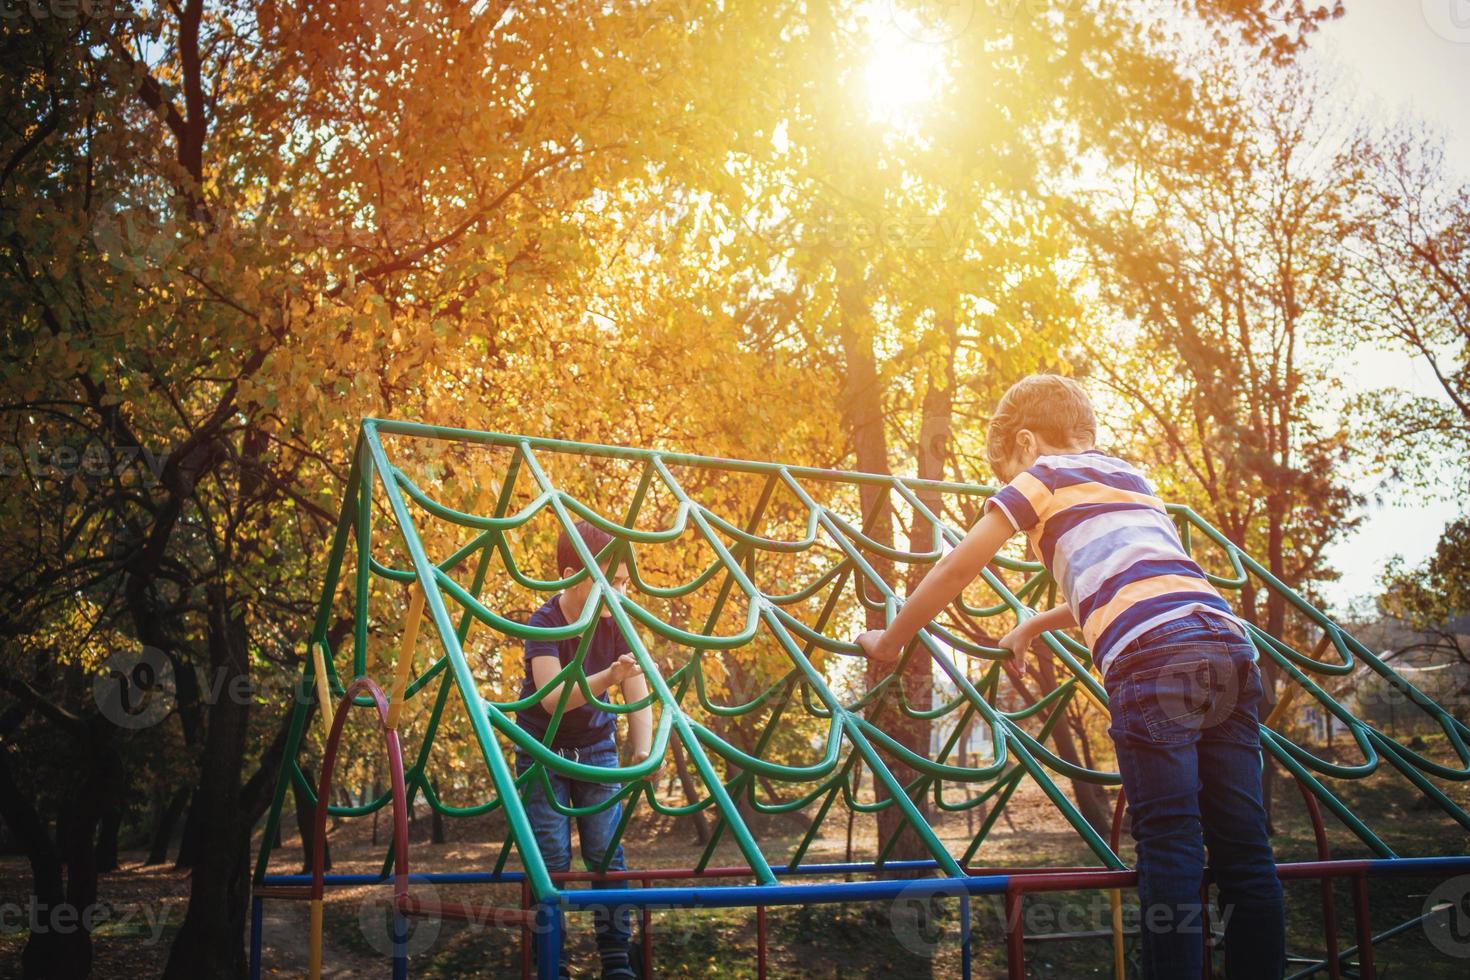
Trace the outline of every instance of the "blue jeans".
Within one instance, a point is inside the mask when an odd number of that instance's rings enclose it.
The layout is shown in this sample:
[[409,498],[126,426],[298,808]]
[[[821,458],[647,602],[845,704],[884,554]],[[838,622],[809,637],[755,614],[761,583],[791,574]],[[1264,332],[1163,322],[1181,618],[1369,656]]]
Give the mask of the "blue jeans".
[[[539,850],[550,872],[569,871],[571,859],[571,817],[556,811],[546,797],[544,786],[538,774],[525,786],[523,801]],[[605,809],[576,818],[581,854],[588,867],[594,870],[600,865],[621,819],[622,803],[616,803]],[[627,908],[592,907],[598,950],[603,957],[627,957],[630,940],[629,914]],[[547,772],[557,803],[564,807],[583,807],[605,802],[619,791],[620,784],[582,781]],[[585,765],[611,768],[619,765],[616,744],[609,739],[595,745],[578,749],[560,749],[559,754]],[[626,870],[622,846],[618,843],[608,864],[608,870]],[[529,754],[516,750],[516,774],[524,773],[532,764]],[[593,881],[593,888],[627,887],[623,881]]]
[[1281,978],[1285,965],[1284,907],[1263,806],[1258,708],[1264,690],[1251,645],[1222,618],[1198,612],[1161,625],[1130,643],[1111,663],[1105,680],[1114,742],[1136,844],[1144,975],[1151,980],[1196,980],[1202,973],[1204,931],[1202,896],[1207,847],[1224,927],[1228,978]]

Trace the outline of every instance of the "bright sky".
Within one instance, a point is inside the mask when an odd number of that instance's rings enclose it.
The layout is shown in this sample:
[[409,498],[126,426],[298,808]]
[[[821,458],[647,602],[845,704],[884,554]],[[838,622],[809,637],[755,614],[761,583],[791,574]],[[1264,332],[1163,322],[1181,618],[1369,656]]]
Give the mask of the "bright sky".
[[1357,89],[1343,94],[1360,114],[1393,118],[1402,113],[1412,114],[1442,130],[1448,139],[1447,152],[1470,179],[1470,0],[1347,0],[1345,17],[1325,25],[1313,44],[1315,55],[1328,65],[1338,67]]
[[[1346,0],[1347,15],[1322,27],[1304,58],[1319,61],[1330,76],[1342,79],[1335,92],[1346,112],[1366,121],[1421,120],[1445,136],[1447,162],[1470,180],[1470,0]],[[875,46],[866,77],[870,110],[875,117],[901,127],[940,84],[941,43],[960,31],[975,8],[964,3],[937,6],[946,16],[919,18],[918,13],[934,11],[915,0],[874,0],[867,10]],[[1450,498],[1426,500],[1418,493],[1365,478],[1354,487],[1370,499],[1363,524],[1329,551],[1330,562],[1344,574],[1323,592],[1338,613],[1376,592],[1377,579],[1387,561],[1396,554],[1415,564],[1431,553],[1445,524],[1459,512]],[[1391,386],[1442,398],[1442,394],[1426,367],[1405,355],[1367,349],[1354,352],[1346,372],[1363,389]]]
[[[1395,119],[1405,115],[1421,119],[1445,135],[1447,159],[1470,180],[1470,0],[1348,0],[1346,16],[1327,25],[1313,44],[1315,58],[1339,72],[1350,87],[1340,94],[1353,111],[1366,118]],[[1344,576],[1324,591],[1330,603],[1341,611],[1355,600],[1376,593],[1376,577],[1389,558],[1396,554],[1416,563],[1431,553],[1445,524],[1460,511],[1451,499],[1425,500],[1415,492],[1386,488],[1385,496],[1393,503],[1369,504],[1365,523],[1328,552],[1331,560]],[[1401,356],[1387,356],[1381,351],[1358,351],[1352,373],[1375,385],[1391,384],[1426,394],[1439,394],[1426,367]],[[1366,480],[1357,489],[1372,494],[1378,485]]]

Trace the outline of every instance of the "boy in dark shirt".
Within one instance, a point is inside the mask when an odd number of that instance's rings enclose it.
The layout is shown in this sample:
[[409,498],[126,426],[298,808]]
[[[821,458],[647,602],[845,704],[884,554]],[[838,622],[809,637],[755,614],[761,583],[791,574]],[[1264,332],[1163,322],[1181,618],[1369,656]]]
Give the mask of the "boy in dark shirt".
[[[545,735],[564,688],[558,683],[535,704],[517,713],[517,724],[560,755],[585,765],[613,768],[619,764],[615,714],[586,702],[579,685],[573,684],[559,724],[549,745]],[[606,604],[590,628],[593,632],[583,664],[587,685],[595,699],[621,688],[625,703],[648,697],[647,683],[627,643],[611,619]],[[571,859],[571,817],[557,811],[547,798],[543,782],[538,776],[524,786],[526,812],[549,872],[568,871]],[[594,908],[595,929],[604,979],[627,980],[636,976],[629,961],[629,923],[626,909]],[[560,641],[529,639],[525,642],[525,675],[520,696],[522,700],[546,685],[574,658],[583,637],[575,636]],[[577,818],[581,853],[588,868],[600,865],[621,819],[621,803]],[[528,625],[544,628],[566,626],[581,617],[595,583],[590,575],[551,598],[531,616]],[[617,793],[621,785],[573,779],[548,771],[547,775],[559,806],[581,808],[604,802]],[[631,764],[647,760],[653,731],[651,708],[646,705],[630,714]],[[556,548],[559,577],[568,578],[584,566],[564,531]],[[596,556],[612,538],[585,520],[576,522],[576,530],[589,551]],[[608,870],[626,869],[621,843],[608,863]],[[533,764],[529,754],[516,750],[517,774],[523,773]],[[620,592],[626,587],[628,573],[620,567],[612,582]],[[570,975],[564,958],[560,975]],[[616,887],[620,882],[593,883]],[[658,771],[649,777],[656,784]]]

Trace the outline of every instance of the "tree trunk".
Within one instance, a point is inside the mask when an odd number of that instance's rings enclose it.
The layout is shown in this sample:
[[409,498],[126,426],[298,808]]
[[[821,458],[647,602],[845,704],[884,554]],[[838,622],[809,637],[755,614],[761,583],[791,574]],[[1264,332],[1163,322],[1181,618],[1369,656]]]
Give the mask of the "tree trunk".
[[[308,873],[313,869],[314,809],[306,794],[293,779],[290,784],[292,790],[296,824],[301,843],[302,859],[302,873]],[[330,841],[324,836],[324,851],[323,858],[324,870],[331,870]],[[316,784],[316,779],[309,765],[302,763],[301,770],[308,783]]]
[[[172,947],[163,980],[223,980],[244,977],[246,966],[244,946],[245,918],[248,904],[250,815],[242,809],[241,775],[249,733],[250,698],[224,697],[211,706],[194,805],[199,825],[208,829],[194,866],[190,898],[182,927]],[[250,675],[248,637],[244,614],[220,582],[207,586],[209,661],[226,691],[239,678],[242,689],[247,689]]]
[[[443,815],[438,809],[431,806],[431,844],[441,845],[446,843],[446,829]],[[436,799],[438,796],[438,786],[436,780],[431,780],[431,785],[434,790]]]
[[185,823],[174,867],[175,870],[187,870],[193,868],[201,845],[202,828],[200,821],[196,790],[191,796],[189,805],[185,815]]
[[[847,366],[841,408],[852,434],[858,471],[890,475],[881,386],[871,336],[860,332],[859,325],[868,318],[850,273],[842,273],[847,282],[839,290],[843,319],[838,333]],[[894,540],[891,495],[888,490],[864,483],[858,492],[864,514],[864,532],[875,541],[890,548]],[[931,856],[916,835],[905,831],[906,817],[895,805],[878,812],[879,840],[884,843],[897,834],[898,840],[888,855],[891,860],[923,859]],[[896,706],[880,716],[886,733],[918,755],[929,755],[930,726],[927,720],[906,716]],[[926,655],[912,657],[900,678],[901,691],[911,705],[928,706],[932,696],[931,659]],[[901,787],[916,779],[916,771],[894,758],[883,761]],[[892,562],[879,554],[865,556],[881,579],[891,587],[894,581]],[[867,628],[878,629],[886,625],[882,610],[866,609]],[[880,598],[882,594],[861,576],[854,576],[855,586],[871,598]],[[883,680],[886,671],[869,663],[865,678],[870,687]],[[879,800],[887,798],[887,788],[875,776],[874,789]],[[928,818],[927,799],[922,796],[914,801],[921,814]]]
[[[699,799],[681,742],[677,739],[670,739],[669,744],[673,757],[675,771],[687,805],[695,803]],[[699,844],[704,845],[708,843],[711,831],[703,811],[694,811],[688,816],[695,828],[696,839]]]
[[102,798],[111,792],[110,784],[118,763],[112,741],[114,728],[112,723],[99,715],[83,721],[79,747],[84,756],[83,777],[77,783],[58,824],[58,840],[62,859],[66,866],[66,899],[70,914],[76,918],[74,935],[77,943],[86,945],[87,970],[74,975],[84,978],[89,970],[92,951],[90,931],[80,917],[96,904],[98,875],[97,852],[98,846],[97,831],[102,818]]
[[115,739],[115,730],[102,719],[94,719],[88,726],[88,747],[95,777],[88,788],[89,792],[96,797],[99,821],[93,853],[95,872],[99,874],[114,871],[119,867],[118,840],[124,813],[124,802],[127,791],[127,776]]
[[[0,753],[0,815],[26,855],[31,871],[30,897],[37,921],[48,925],[57,911],[67,909],[68,897],[64,883],[62,858],[29,794],[23,793],[15,782],[4,753]],[[87,977],[92,957],[90,934],[79,927],[66,931],[50,928],[31,931],[21,953],[21,976],[27,979]]]
[[174,792],[160,814],[154,829],[147,858],[144,864],[149,866],[166,863],[168,850],[174,830],[190,795],[187,789],[181,788]]
[[98,832],[95,853],[95,862],[98,873],[107,873],[118,870],[119,865],[119,849],[118,840],[122,819],[122,806],[116,802],[109,802],[104,809]]
[[[1102,785],[1079,779],[1071,779],[1073,794],[1081,815],[1095,831],[1106,838],[1110,832],[1112,817],[1112,806]],[[1082,766],[1086,763],[1066,717],[1052,728],[1054,748],[1059,758],[1073,765]],[[1057,687],[1056,675],[1049,650],[1039,653],[1033,649],[1033,659],[1044,689],[1038,691],[1038,697],[1043,697]]]
[[[378,843],[379,819],[381,812],[381,808],[373,811],[373,817],[371,827],[371,842],[375,847]],[[367,799],[375,801],[382,792],[381,783],[375,773]],[[410,825],[412,822],[412,814],[410,811],[409,815]]]

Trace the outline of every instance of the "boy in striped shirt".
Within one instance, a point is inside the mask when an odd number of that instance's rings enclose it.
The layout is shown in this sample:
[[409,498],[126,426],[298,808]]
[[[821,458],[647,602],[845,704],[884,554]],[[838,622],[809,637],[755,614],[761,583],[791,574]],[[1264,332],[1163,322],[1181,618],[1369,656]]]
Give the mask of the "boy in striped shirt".
[[1264,692],[1247,631],[1182,547],[1175,526],[1149,484],[1129,463],[1095,449],[1096,420],[1087,394],[1074,381],[1054,375],[1033,375],[1018,382],[1002,397],[990,426],[987,451],[993,470],[1008,484],[987,501],[983,517],[957,546],[931,570],[886,630],[864,632],[857,641],[872,661],[894,662],[920,629],[949,604],[1017,531],[1025,534],[1067,601],[1021,622],[999,642],[1019,660],[1041,632],[1080,626],[1109,696],[1110,727],[1136,842],[1144,973],[1151,980],[1201,976],[1205,917],[1200,902],[1207,846],[1224,922],[1227,974],[1231,978],[1280,978],[1286,966],[1283,903],[1262,802],[1258,705]]

